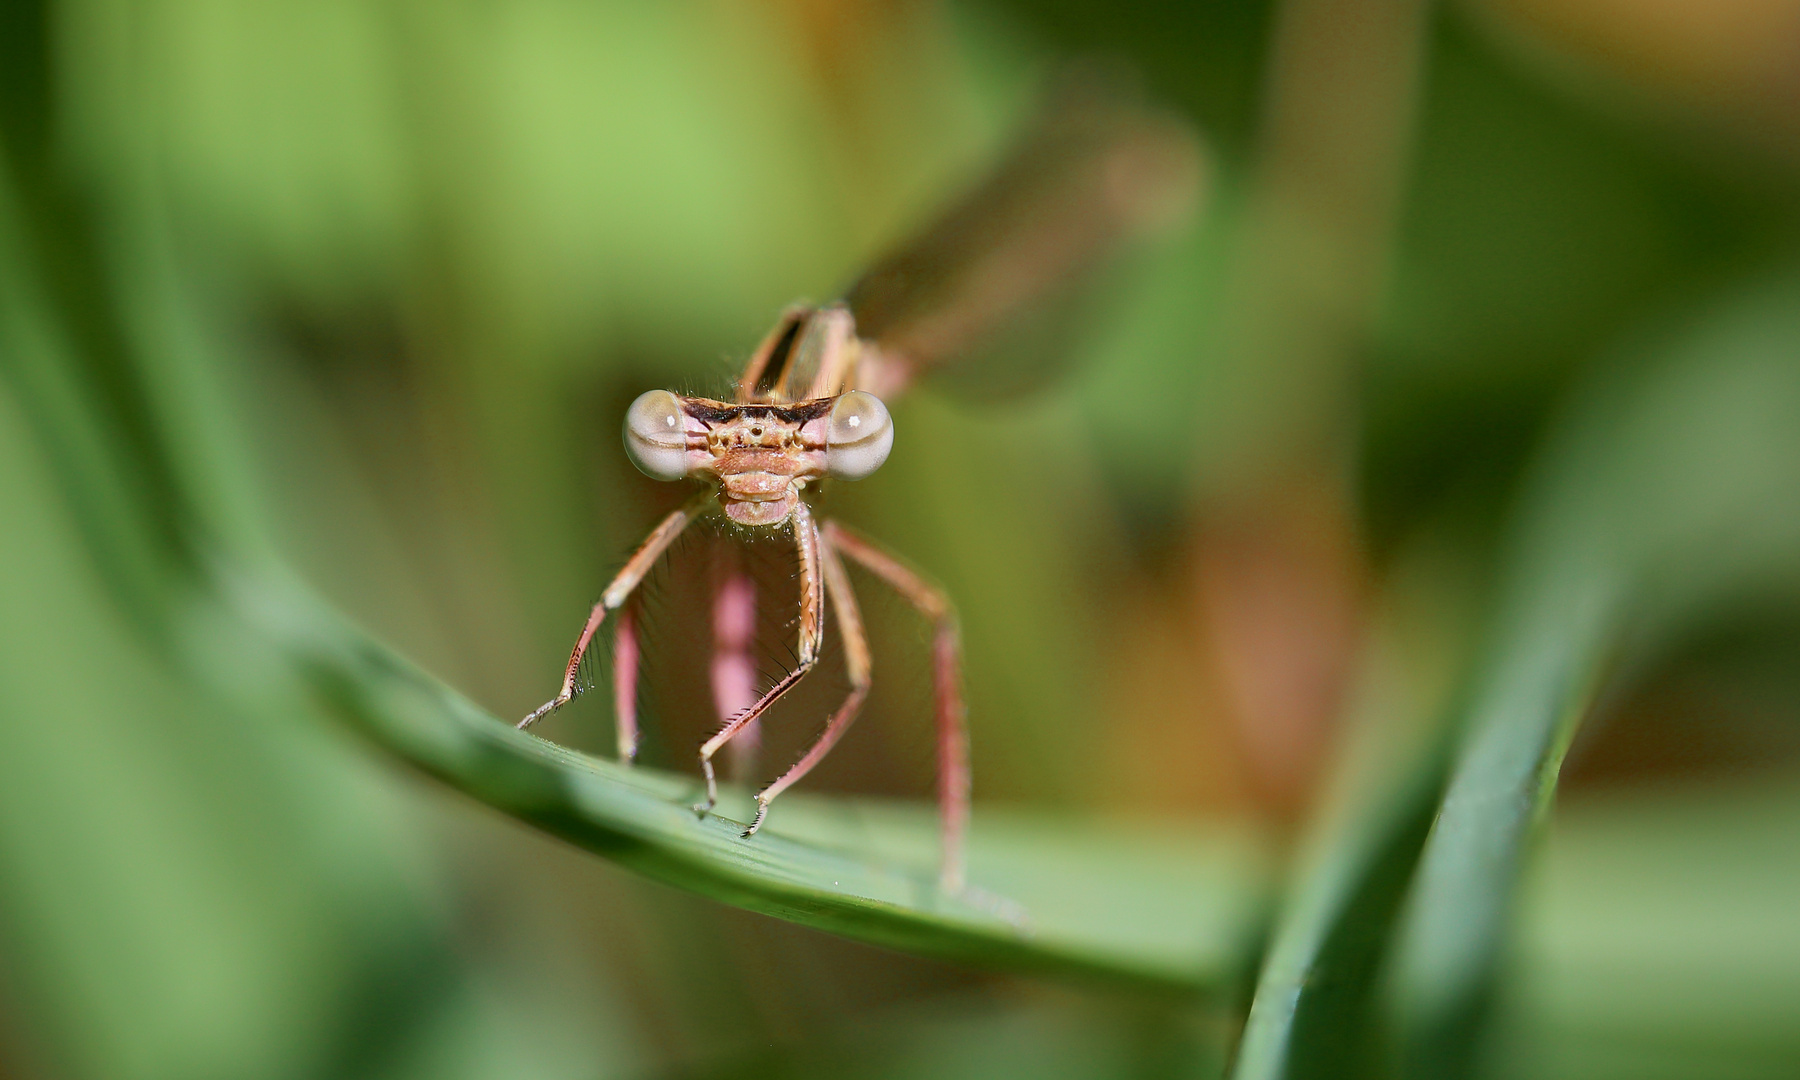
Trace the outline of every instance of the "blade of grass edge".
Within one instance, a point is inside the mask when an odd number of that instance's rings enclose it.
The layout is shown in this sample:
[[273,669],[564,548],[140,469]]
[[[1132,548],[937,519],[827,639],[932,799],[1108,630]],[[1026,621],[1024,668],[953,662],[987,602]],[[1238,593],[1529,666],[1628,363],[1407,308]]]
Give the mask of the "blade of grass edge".
[[1379,1047],[1374,1037],[1375,1002],[1369,994],[1434,811],[1444,772],[1444,754],[1426,751],[1410,767],[1382,776],[1383,783],[1360,786],[1356,798],[1332,817],[1309,844],[1266,954],[1230,1074],[1236,1080],[1274,1080],[1291,1077],[1349,1077],[1371,1072]]
[[1480,1034],[1496,985],[1518,883],[1534,830],[1550,810],[1564,754],[1613,665],[1680,636],[1684,628],[1752,595],[1793,589],[1800,553],[1800,365],[1800,282],[1790,277],[1758,288],[1662,345],[1628,353],[1582,395],[1548,450],[1523,506],[1521,541],[1503,592],[1505,611],[1462,726],[1465,733],[1399,925],[1386,1004],[1394,1023],[1402,1075],[1441,1077],[1468,1074],[1478,1058]]
[[[1549,447],[1520,507],[1507,571],[1486,647],[1464,682],[1471,687],[1433,742],[1367,780],[1322,820],[1266,956],[1232,1070],[1235,1080],[1383,1074],[1391,1032],[1398,1027],[1407,1075],[1443,1076],[1467,1066],[1490,990],[1530,829],[1548,810],[1562,756],[1604,676],[1623,651],[1677,630],[1681,612],[1695,611],[1776,566],[1787,572],[1800,544],[1793,519],[1800,488],[1791,472],[1800,457],[1800,387],[1784,359],[1800,340],[1796,285],[1782,281],[1700,328],[1649,370],[1619,367],[1584,394]],[[1400,955],[1387,998],[1381,982],[1390,945]],[[1465,731],[1453,758],[1446,740]]]
[[[752,840],[740,836],[750,808],[747,792],[727,790],[718,813],[703,819],[689,809],[700,790],[694,778],[588,757],[517,731],[365,637],[306,596],[274,591],[265,579],[243,586],[239,605],[275,639],[325,705],[386,750],[487,804],[649,877],[726,903],[871,943],[953,961],[1187,994],[1225,987],[1242,974],[1259,922],[1258,854],[1244,835],[1225,833],[1134,837],[1131,827],[1099,828],[1087,843],[1055,821],[1022,814],[999,820],[977,814],[970,837],[971,878],[984,888],[947,896],[935,884],[936,815],[927,807],[886,808],[851,799],[798,796]],[[1148,874],[1155,893],[1179,901],[1152,916],[1163,929],[1150,931],[1127,914],[1147,899],[1129,894]],[[1121,917],[1097,921],[1078,914],[1061,894],[1072,889]],[[1119,849],[1162,844],[1157,868],[1134,865]]]
[[[1443,787],[1449,756],[1445,722],[1454,712],[1447,700],[1466,666],[1477,613],[1442,603],[1444,580],[1429,554],[1402,560],[1384,583],[1347,711],[1344,747],[1291,871],[1292,886],[1284,899],[1230,1070],[1236,1080],[1305,1076],[1340,1078],[1375,1073],[1381,1043],[1376,1037],[1375,999],[1369,994]],[[1467,596],[1453,586],[1448,595]]]

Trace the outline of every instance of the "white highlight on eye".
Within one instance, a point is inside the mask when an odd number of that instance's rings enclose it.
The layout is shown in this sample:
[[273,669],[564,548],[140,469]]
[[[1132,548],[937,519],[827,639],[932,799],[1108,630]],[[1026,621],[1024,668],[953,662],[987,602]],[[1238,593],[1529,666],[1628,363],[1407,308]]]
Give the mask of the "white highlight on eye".
[[833,405],[827,435],[826,467],[828,475],[839,479],[856,480],[870,475],[886,461],[892,446],[893,428],[890,415],[884,404],[873,395],[860,391],[849,391],[840,396]]
[[653,390],[640,395],[628,409],[623,427],[623,440],[629,458],[638,469],[654,479],[669,481],[684,478],[687,472],[686,435],[684,418],[679,397],[667,390]]

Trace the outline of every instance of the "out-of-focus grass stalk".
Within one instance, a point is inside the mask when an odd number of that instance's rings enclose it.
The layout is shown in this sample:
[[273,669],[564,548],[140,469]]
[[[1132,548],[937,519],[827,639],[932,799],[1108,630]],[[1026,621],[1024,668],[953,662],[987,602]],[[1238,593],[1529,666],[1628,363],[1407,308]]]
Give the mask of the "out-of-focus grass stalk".
[[1585,389],[1546,448],[1516,515],[1493,616],[1444,723],[1356,790],[1325,822],[1281,923],[1254,1002],[1235,1073],[1239,1078],[1325,1076],[1397,1066],[1407,1076],[1464,1076],[1478,1060],[1527,848],[1552,803],[1563,755],[1600,688],[1622,660],[1661,648],[1754,596],[1792,595],[1800,583],[1800,377],[1789,359],[1800,334],[1794,282],[1784,279],[1760,288],[1660,349],[1631,351]]
[[1316,780],[1358,644],[1367,573],[1350,492],[1358,359],[1364,352],[1388,276],[1396,222],[1408,171],[1430,6],[1424,1],[1286,0],[1277,10],[1254,153],[1223,291],[1221,390],[1235,405],[1216,428],[1202,430],[1194,547],[1196,602],[1229,715],[1267,808],[1289,819],[1303,808]]

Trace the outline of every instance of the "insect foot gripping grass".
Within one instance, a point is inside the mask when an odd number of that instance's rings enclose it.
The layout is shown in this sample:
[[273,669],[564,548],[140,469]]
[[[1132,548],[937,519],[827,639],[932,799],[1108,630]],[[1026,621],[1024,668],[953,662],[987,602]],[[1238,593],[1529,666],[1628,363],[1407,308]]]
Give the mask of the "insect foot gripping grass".
[[[641,472],[661,481],[702,481],[706,489],[659,524],[608,585],[576,641],[557,694],[518,723],[525,729],[578,694],[580,667],[607,614],[617,611],[613,655],[619,756],[629,763],[637,749],[636,691],[640,646],[632,599],[635,589],[681,533],[701,516],[721,512],[740,528],[789,532],[799,551],[798,640],[792,667],[754,700],[715,686],[722,727],[699,748],[706,797],[694,809],[705,816],[718,801],[713,758],[812,670],[819,660],[828,602],[842,638],[850,688],[814,744],[759,794],[745,839],[758,832],[773,800],[817,765],[851,726],[872,684],[870,652],[844,560],[857,562],[915,606],[933,626],[934,703],[941,826],[940,886],[949,893],[964,889],[963,839],[971,794],[958,622],[947,595],[878,543],[835,521],[820,521],[809,502],[822,480],[860,480],[880,468],[893,446],[894,426],[884,402],[925,372],[971,352],[986,335],[1032,307],[1053,307],[1124,239],[1165,222],[1191,201],[1199,173],[1198,151],[1185,126],[1087,86],[1073,84],[1051,98],[1041,118],[995,173],[921,236],[870,271],[836,304],[790,307],[752,355],[728,402],[648,390],[629,407],[623,430],[626,452]],[[719,597],[753,593],[727,579]]]

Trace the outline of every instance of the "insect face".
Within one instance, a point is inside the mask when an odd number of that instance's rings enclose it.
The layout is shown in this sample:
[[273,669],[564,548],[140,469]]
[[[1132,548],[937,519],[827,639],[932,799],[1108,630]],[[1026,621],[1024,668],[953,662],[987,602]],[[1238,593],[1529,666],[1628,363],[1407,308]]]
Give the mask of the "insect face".
[[725,403],[655,390],[640,396],[628,411],[624,428],[624,443],[633,465],[656,480],[709,479],[718,482],[720,503],[729,519],[745,526],[772,526],[787,521],[806,483],[827,476],[850,480],[865,478],[886,461],[893,439],[891,416],[879,399],[861,390],[789,405]]

